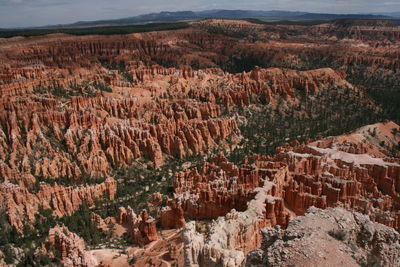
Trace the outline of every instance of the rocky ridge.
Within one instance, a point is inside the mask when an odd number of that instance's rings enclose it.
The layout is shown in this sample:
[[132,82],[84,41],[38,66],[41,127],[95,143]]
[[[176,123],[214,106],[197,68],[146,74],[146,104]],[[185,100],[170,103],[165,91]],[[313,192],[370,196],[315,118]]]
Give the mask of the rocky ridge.
[[291,221],[286,229],[282,229],[278,226],[274,228],[265,228],[261,231],[263,236],[263,242],[261,248],[252,252],[247,256],[245,266],[274,266],[307,265],[330,266],[334,265],[357,266],[369,266],[373,265],[386,266],[399,266],[400,234],[392,228],[373,222],[366,216],[356,212],[350,212],[342,208],[330,208],[323,210],[312,207],[305,214]]

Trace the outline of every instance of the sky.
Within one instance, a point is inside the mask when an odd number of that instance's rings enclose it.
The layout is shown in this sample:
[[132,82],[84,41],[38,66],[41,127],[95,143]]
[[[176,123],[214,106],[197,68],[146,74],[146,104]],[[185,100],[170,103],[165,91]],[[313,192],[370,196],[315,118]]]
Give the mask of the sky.
[[326,13],[361,13],[384,12],[400,12],[400,0],[213,0],[215,1],[207,0],[0,0],[0,28],[25,27],[72,23],[79,21],[86,21],[102,19],[115,19],[134,16],[154,12],[191,10],[195,11],[211,9],[236,9],[259,10],[276,10],[299,11]]

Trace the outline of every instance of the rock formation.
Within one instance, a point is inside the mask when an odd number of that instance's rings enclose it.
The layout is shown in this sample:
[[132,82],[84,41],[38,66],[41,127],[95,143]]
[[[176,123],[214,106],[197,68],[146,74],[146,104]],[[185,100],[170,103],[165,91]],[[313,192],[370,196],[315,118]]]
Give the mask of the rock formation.
[[160,224],[164,229],[175,228],[181,228],[185,225],[186,221],[185,223],[184,211],[181,204],[178,200],[170,200],[167,202],[167,206],[161,208],[159,215]]
[[[231,108],[250,106],[253,99],[275,106],[281,98],[289,104],[299,102],[298,94],[308,97],[320,91],[346,88],[359,91],[346,81],[344,72],[327,68],[307,71],[296,71],[276,68],[264,69],[256,67],[248,73],[231,74],[217,68],[197,70],[178,64],[179,68],[165,68],[155,63],[145,64],[140,60],[149,56],[154,58],[167,57],[171,47],[152,40],[144,41],[132,36],[116,40],[105,37],[77,37],[59,35],[46,37],[34,37],[31,41],[21,40],[16,50],[14,40],[8,40],[0,44],[4,49],[0,56],[8,63],[0,72],[5,78],[0,85],[1,98],[0,105],[0,179],[6,181],[3,187],[10,187],[9,182],[31,191],[41,182],[55,182],[59,179],[74,184],[86,183],[85,178],[110,177],[116,168],[129,166],[132,162],[151,161],[158,168],[170,158],[182,159],[188,156],[201,154],[217,147],[223,147],[238,141],[240,136],[236,119],[225,115]],[[258,178],[244,169],[239,174],[240,187],[236,188],[230,178],[222,184],[216,183],[210,194],[204,191],[199,197],[209,199],[208,204],[217,203],[209,209],[202,206],[189,211],[192,201],[185,201],[186,207],[171,204],[164,211],[162,226],[167,228],[183,226],[182,210],[192,218],[214,218],[226,214],[233,208],[239,211],[244,211],[252,189],[258,186]],[[194,43],[200,42],[199,36],[211,42],[210,35],[203,33],[198,36],[179,32],[179,38],[195,38]],[[58,211],[56,205],[44,204],[44,207],[55,208],[57,215],[68,214],[78,207],[74,204],[73,209],[61,207]],[[9,215],[13,224],[22,227],[17,215],[11,215],[14,206],[11,202]],[[236,192],[234,197],[223,192],[226,185]],[[29,221],[33,221],[35,207],[29,216]],[[160,38],[169,38],[167,34],[158,33]],[[88,65],[89,58],[98,63]],[[186,179],[197,174],[188,172]],[[135,61],[127,51],[133,51]],[[217,47],[228,45],[222,42]],[[9,194],[7,190],[2,190],[3,194]],[[228,170],[227,175],[234,175]]]
[[108,230],[108,226],[105,220],[103,220],[103,218],[97,214],[93,212],[89,214],[92,221],[93,222],[96,224],[97,228],[98,229],[102,232],[106,232]]
[[78,209],[84,202],[90,206],[93,205],[95,200],[104,198],[110,200],[114,199],[116,192],[116,182],[111,178],[100,184],[88,186],[75,187],[66,187],[57,185],[53,186],[45,184],[41,185],[40,190],[36,193],[31,193],[26,189],[7,182],[0,185],[0,197],[1,203],[5,206],[10,224],[16,227],[17,230],[22,231],[24,223],[31,223],[35,221],[35,216],[38,212],[39,208],[52,210],[54,216],[60,217],[71,214]]
[[[261,166],[256,163],[251,175],[255,177],[256,185],[253,189],[248,191],[252,197],[248,197],[248,204],[238,208],[244,208],[243,212],[234,209],[221,218],[219,214],[214,214],[215,218],[219,218],[212,223],[208,234],[209,238],[205,239],[202,235],[196,232],[196,227],[194,222],[187,223],[182,235],[185,243],[185,258],[187,266],[201,266],[205,265],[216,266],[238,266],[244,259],[246,253],[259,245],[261,240],[259,232],[262,227],[280,225],[284,228],[290,218],[289,212],[285,209],[282,191],[285,180],[288,174],[288,170],[286,166],[273,163],[260,162]],[[218,156],[220,165],[232,170],[232,165],[229,165],[223,157]],[[231,176],[235,181],[233,184],[239,188],[241,187],[240,176]],[[203,201],[208,201],[208,199],[197,198],[197,202],[192,205],[203,205]],[[210,203],[206,202],[205,206],[212,206],[213,199],[209,198]],[[236,168],[236,174],[243,173],[244,168],[239,171]],[[227,192],[232,192],[234,197],[235,191],[231,190]],[[192,209],[191,207],[188,211],[189,216]],[[196,197],[192,197],[192,201],[195,201]],[[207,188],[200,192],[206,192]]]
[[366,216],[356,212],[350,212],[342,208],[330,208],[323,210],[312,207],[308,209],[307,213],[291,221],[285,231],[278,226],[274,228],[265,228],[261,231],[263,236],[262,248],[251,252],[247,257],[245,266],[309,266],[313,265],[324,266],[340,265],[347,266],[369,266],[373,265],[386,266],[399,266],[400,250],[400,234],[392,228],[373,222]]
[[[272,111],[266,119],[273,125],[279,115],[288,118],[281,127],[289,126],[290,120],[306,117],[313,123],[315,113],[327,111],[323,104],[335,98],[358,104],[350,107],[366,107],[375,115],[393,109],[391,119],[396,120],[397,88],[400,84],[400,28],[397,21],[338,20],[310,26],[257,24],[247,21],[211,19],[191,23],[189,29],[110,36],[76,36],[61,34],[0,40],[0,207],[5,209],[9,223],[21,232],[25,223],[33,224],[40,209],[51,209],[56,217],[70,215],[84,203],[93,206],[97,200],[114,200],[117,196],[117,183],[129,178],[135,182],[138,177],[119,177],[119,171],[136,166],[161,168],[167,164],[203,155],[204,161],[198,168],[188,168],[173,174],[174,194],[166,198],[155,196],[154,205],[147,210],[159,212],[153,220],[145,210],[138,215],[130,208],[121,208],[117,217],[105,220],[93,213],[91,218],[101,230],[107,230],[106,222],[114,222],[129,233],[132,243],[145,245],[131,254],[139,255],[138,264],[183,264],[182,247],[185,252],[185,263],[189,266],[241,266],[248,253],[257,261],[263,262],[263,251],[249,252],[261,246],[261,228],[279,226],[284,229],[292,218],[302,215],[312,206],[319,208],[339,207],[369,215],[372,220],[400,230],[400,155],[395,150],[400,140],[400,127],[391,122],[365,126],[352,134],[281,145],[273,156],[245,155],[244,164],[236,165],[215,151],[225,151],[227,156],[247,138],[238,128],[248,120],[243,115],[257,111],[262,106]],[[61,252],[64,265],[92,266],[81,240],[62,226],[51,230],[49,241]],[[390,253],[379,245],[382,236],[386,238],[387,228],[346,213],[359,233],[364,234],[363,225],[372,225],[383,233],[375,241],[356,241],[361,255],[379,250],[386,256],[378,259],[381,264],[390,264]],[[371,99],[379,87],[378,95],[395,103],[388,109],[379,97]],[[356,255],[350,263],[370,264],[371,260]],[[137,195],[119,196],[112,204],[120,203]],[[282,230],[276,230],[272,236],[291,236]],[[157,232],[156,218],[165,234]],[[319,102],[313,106],[309,115],[306,105]],[[340,209],[334,209],[333,218]],[[330,108],[340,109],[339,105]]]
[[154,218],[150,217],[146,210],[142,211],[138,217],[135,213],[129,206],[127,209],[121,207],[118,214],[117,221],[120,224],[126,227],[129,235],[133,244],[147,244],[151,242],[156,241],[158,238],[156,223],[156,221]]
[[[378,147],[379,137],[396,142],[397,137],[390,133],[389,129],[400,128],[396,124],[389,122],[360,128],[353,134],[325,139],[293,147],[287,146],[279,148],[275,157],[254,156],[252,166],[244,165],[239,168],[230,163],[220,155],[204,163],[201,174],[196,169],[184,171],[175,175],[175,198],[181,205],[186,218],[216,218],[207,232],[208,238],[197,232],[195,222],[187,223],[183,232],[183,239],[185,243],[185,256],[186,264],[196,266],[208,265],[213,266],[236,266],[242,263],[246,254],[260,242],[259,230],[263,227],[279,225],[284,228],[293,216],[303,215],[309,207],[327,208],[340,206],[369,215],[372,220],[399,230],[399,201],[398,184],[400,176],[400,163],[398,159],[388,158],[383,150]],[[244,194],[240,195],[246,202],[242,204],[234,200],[238,191]],[[367,129],[378,129],[374,138],[370,138]],[[254,181],[247,184],[242,181]],[[221,213],[212,213],[216,209]],[[224,203],[223,199],[230,200]]]
[[56,226],[49,231],[49,236],[47,241],[44,247],[44,251],[51,256],[54,251],[57,251],[64,266],[69,267],[92,267],[96,266],[96,261],[93,259],[87,250],[86,252],[85,243],[80,237],[75,234],[70,232],[65,226]]
[[289,207],[299,215],[303,214],[309,206],[313,205],[320,208],[333,207],[340,205],[369,215],[372,220],[380,222],[399,230],[399,193],[400,161],[386,156],[385,152],[370,135],[367,129],[379,129],[378,132],[387,134],[377,136],[395,142],[398,138],[391,134],[389,129],[398,128],[397,124],[389,123],[373,125],[359,129],[354,134],[326,139],[295,148],[284,148],[276,155],[275,159],[286,163],[293,174],[293,180],[286,189],[286,200]]
[[[184,60],[187,55],[180,57],[176,53],[184,53],[185,49],[174,49],[174,45],[181,45],[188,42],[199,45],[205,45],[209,50],[225,48],[226,53],[234,53],[239,47],[230,49],[233,39],[219,40],[199,29],[192,29],[193,32],[178,32],[173,34],[180,42],[172,43],[168,33],[152,33],[146,36],[94,37],[77,37],[62,35],[43,37],[34,37],[30,40],[8,40],[1,43],[2,52],[0,56],[7,63],[0,71],[4,78],[0,86],[2,112],[0,116],[1,125],[0,134],[1,151],[0,157],[4,162],[0,177],[25,186],[31,186],[38,177],[49,179],[65,178],[76,179],[84,174],[94,177],[110,175],[114,166],[127,166],[133,161],[144,159],[153,161],[156,166],[162,165],[167,157],[182,158],[207,151],[229,138],[239,134],[235,120],[221,115],[234,106],[249,106],[254,99],[274,106],[280,98],[290,102],[298,102],[297,94],[312,95],[321,90],[329,90],[335,87],[346,87],[356,91],[346,80],[345,72],[327,68],[305,71],[297,71],[275,68],[269,69],[253,68],[248,73],[231,74],[215,67],[210,61],[200,70],[194,70],[185,62],[176,62],[177,68],[165,68],[155,63],[167,60]],[[372,59],[359,65],[384,64],[383,68],[391,68],[393,63]],[[354,65],[353,60],[341,59],[346,64]],[[251,51],[257,53],[258,47],[252,47]],[[304,47],[290,47],[287,49],[303,49]],[[151,57],[152,64],[144,64]],[[274,50],[274,43],[270,43],[270,49]],[[89,64],[90,60],[97,64]]]

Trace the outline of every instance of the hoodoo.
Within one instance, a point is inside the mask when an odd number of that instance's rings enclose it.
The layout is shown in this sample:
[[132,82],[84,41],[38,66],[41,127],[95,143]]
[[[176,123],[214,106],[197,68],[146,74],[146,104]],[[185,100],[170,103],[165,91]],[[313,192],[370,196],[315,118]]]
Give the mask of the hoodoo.
[[[195,12],[165,12],[116,21],[86,22],[60,27],[0,31],[0,266],[166,266],[364,266],[399,266],[400,236],[400,97],[400,24],[381,15],[346,15],[230,10]],[[0,7],[27,6],[32,4],[9,1]],[[272,13],[271,23],[259,20],[269,18]],[[144,20],[151,23],[138,26]]]

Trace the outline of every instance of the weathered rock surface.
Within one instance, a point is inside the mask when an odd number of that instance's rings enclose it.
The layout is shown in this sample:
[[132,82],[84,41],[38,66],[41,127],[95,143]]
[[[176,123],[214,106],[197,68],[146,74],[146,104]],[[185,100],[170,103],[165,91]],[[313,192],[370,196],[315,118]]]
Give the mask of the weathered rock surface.
[[295,219],[289,223],[287,229],[283,230],[278,226],[274,228],[265,228],[261,231],[263,236],[262,248],[252,252],[247,256],[245,266],[364,266],[400,266],[399,260],[400,256],[400,234],[392,228],[373,222],[366,216],[356,212],[350,212],[342,208],[330,208],[323,210],[312,207],[308,209],[306,214]]

